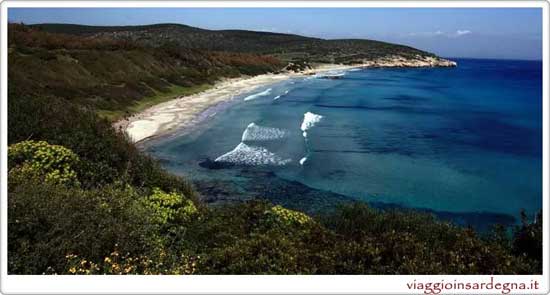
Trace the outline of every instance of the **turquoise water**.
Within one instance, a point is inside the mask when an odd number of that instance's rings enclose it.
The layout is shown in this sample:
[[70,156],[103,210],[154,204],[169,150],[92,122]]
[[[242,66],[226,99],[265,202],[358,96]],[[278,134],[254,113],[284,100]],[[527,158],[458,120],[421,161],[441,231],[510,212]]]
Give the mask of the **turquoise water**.
[[205,114],[206,119],[193,130],[149,143],[146,150],[160,160],[168,170],[194,179],[206,200],[216,201],[221,195],[226,200],[242,200],[267,196],[271,201],[278,202],[272,193],[287,194],[281,202],[292,207],[307,207],[316,202],[315,194],[308,191],[306,201],[303,186],[314,190],[322,198],[329,192],[339,197],[370,202],[456,213],[488,212],[517,216],[521,208],[532,214],[542,207],[542,63],[534,61],[514,61],[458,59],[458,68],[394,69],[364,69],[337,73],[340,79],[327,79],[320,77],[299,78],[264,87],[242,96]]

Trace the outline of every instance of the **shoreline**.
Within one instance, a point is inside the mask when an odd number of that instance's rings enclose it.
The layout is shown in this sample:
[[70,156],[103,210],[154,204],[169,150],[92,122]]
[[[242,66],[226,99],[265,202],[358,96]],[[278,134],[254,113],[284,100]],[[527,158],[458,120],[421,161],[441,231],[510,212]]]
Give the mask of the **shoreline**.
[[248,76],[235,78],[223,79],[215,83],[212,88],[206,90],[195,94],[184,96],[180,96],[166,102],[160,103],[128,117],[117,121],[112,124],[113,128],[118,131],[126,133],[132,142],[137,143],[141,143],[147,140],[171,134],[173,132],[188,128],[193,126],[200,121],[201,114],[220,104],[232,101],[234,97],[245,93],[252,92],[256,89],[297,77],[303,77],[325,72],[346,70],[365,67],[365,65],[351,65],[327,64],[296,73],[292,72],[276,74],[271,73],[254,76]]
[[299,72],[288,72],[276,74],[271,73],[253,76],[223,79],[215,83],[212,88],[192,95],[180,96],[168,101],[155,105],[135,114],[112,123],[114,129],[127,135],[131,141],[137,144],[142,143],[147,140],[165,136],[177,131],[185,130],[204,120],[200,115],[220,104],[232,101],[234,97],[242,94],[252,92],[257,89],[293,78],[302,77],[334,71],[344,71],[356,68],[362,68],[401,67],[405,68],[420,67],[454,67],[457,63],[443,59],[427,58],[420,60],[409,60],[398,57],[384,58],[353,65],[331,64],[320,64],[312,68]]

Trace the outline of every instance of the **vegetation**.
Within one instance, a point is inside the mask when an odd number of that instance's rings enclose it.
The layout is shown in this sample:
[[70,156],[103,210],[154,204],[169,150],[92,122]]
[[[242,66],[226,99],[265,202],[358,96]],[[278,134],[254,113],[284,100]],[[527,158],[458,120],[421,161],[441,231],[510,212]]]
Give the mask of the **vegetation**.
[[79,161],[78,156],[68,149],[62,146],[50,145],[44,141],[37,142],[31,141],[24,141],[10,146],[8,150],[8,162],[10,167],[18,167],[17,173],[27,174],[31,177],[43,178],[44,181],[55,183],[64,184],[78,185],[76,174],[74,167]]
[[132,41],[113,40],[108,37],[72,36],[46,32],[20,25],[10,25],[8,124],[9,157],[8,188],[8,273],[13,274],[531,274],[542,272],[542,218],[529,223],[526,218],[509,236],[501,226],[490,234],[480,235],[472,230],[436,220],[432,215],[391,209],[379,211],[362,204],[344,206],[327,215],[313,216],[260,201],[209,208],[198,202],[192,185],[184,179],[165,172],[155,160],[143,154],[121,134],[112,129],[110,122],[97,114],[105,111],[124,112],[163,99],[162,94],[200,88],[219,77],[256,73],[276,69],[282,64],[275,58],[254,53],[198,51],[172,44],[154,49]]
[[167,42],[155,48],[137,43],[103,37],[82,37],[44,32],[24,25],[9,24],[9,64],[10,90],[14,97],[28,96],[39,97],[48,95],[55,96],[95,110],[111,119],[120,117],[143,109],[156,103],[164,101],[179,95],[184,95],[205,90],[210,84],[223,77],[235,77],[241,75],[255,75],[279,70],[283,66],[279,60],[273,57],[254,54],[214,52],[179,47],[175,44]]
[[312,62],[330,62],[347,63],[364,59],[371,59],[391,55],[400,55],[405,57],[424,56],[432,56],[434,55],[411,47],[371,40],[357,39],[327,40],[296,35],[267,32],[260,32],[240,30],[206,30],[179,24],[161,24],[141,26],[111,26],[107,27],[58,24],[40,24],[34,26],[45,31],[83,36],[107,37],[128,42],[136,42],[153,46],[167,42],[173,43],[183,47],[207,50],[267,54],[271,54],[285,61],[306,60]]

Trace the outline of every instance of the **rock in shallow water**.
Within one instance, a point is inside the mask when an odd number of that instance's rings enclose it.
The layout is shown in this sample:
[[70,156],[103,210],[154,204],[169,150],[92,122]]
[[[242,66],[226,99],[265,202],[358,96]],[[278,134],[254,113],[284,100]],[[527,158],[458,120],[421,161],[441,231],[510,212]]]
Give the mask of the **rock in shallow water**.
[[234,166],[234,164],[228,162],[216,161],[215,161],[208,158],[203,161],[199,163],[199,166],[204,168],[211,169],[225,169],[230,168]]

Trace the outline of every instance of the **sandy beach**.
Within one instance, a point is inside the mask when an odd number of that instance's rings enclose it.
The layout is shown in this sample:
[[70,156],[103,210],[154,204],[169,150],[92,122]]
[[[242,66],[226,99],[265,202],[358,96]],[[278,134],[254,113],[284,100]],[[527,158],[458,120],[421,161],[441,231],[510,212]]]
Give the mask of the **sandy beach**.
[[208,109],[220,103],[228,101],[241,94],[251,92],[260,87],[275,83],[294,77],[309,75],[322,72],[344,70],[363,66],[361,65],[350,66],[333,64],[327,64],[315,68],[298,73],[267,74],[250,77],[242,77],[222,80],[218,82],[211,88],[203,92],[192,95],[179,97],[174,99],[151,107],[143,111],[121,120],[114,123],[113,127],[126,133],[132,141],[137,142],[150,138],[168,134],[176,130],[180,130],[191,126],[199,115]]

